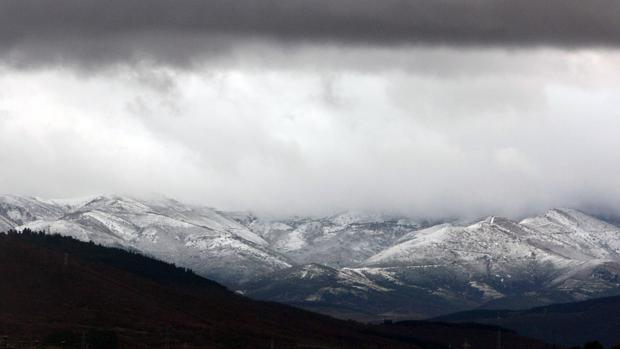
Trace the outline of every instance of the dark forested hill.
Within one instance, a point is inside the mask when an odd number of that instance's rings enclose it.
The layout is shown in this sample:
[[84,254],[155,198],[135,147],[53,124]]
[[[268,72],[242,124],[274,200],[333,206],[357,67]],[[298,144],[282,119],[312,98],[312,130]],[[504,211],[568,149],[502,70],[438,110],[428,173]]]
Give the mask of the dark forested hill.
[[402,343],[362,333],[360,326],[278,304],[252,301],[234,294],[218,284],[199,277],[190,272],[159,261],[126,251],[79,242],[70,238],[27,233],[0,235],[0,333],[24,340],[44,340],[47,335],[71,331],[80,334],[95,329],[114,333],[125,347],[206,347],[269,348],[272,342],[278,347],[293,347],[297,344],[378,348],[386,345],[399,347]]
[[[280,304],[254,301],[235,294],[218,284],[200,277],[190,271],[131,252],[82,242],[65,237],[28,232],[0,234],[0,335],[6,335],[11,346],[30,349],[36,341],[47,343],[63,343],[64,348],[80,348],[86,342],[91,348],[300,348],[439,348],[448,343],[460,343],[467,335],[467,327],[437,324],[422,331],[413,326],[378,326],[338,320]],[[542,343],[523,339],[533,348],[546,348]],[[495,330],[477,332],[492,336]]]
[[544,340],[564,346],[570,346],[579,345],[592,340],[598,340],[608,347],[614,345],[620,344],[620,296],[616,296],[571,303],[557,304],[525,310],[479,310],[457,313],[437,318],[442,321],[463,322],[472,322],[497,325],[515,330],[524,335]]

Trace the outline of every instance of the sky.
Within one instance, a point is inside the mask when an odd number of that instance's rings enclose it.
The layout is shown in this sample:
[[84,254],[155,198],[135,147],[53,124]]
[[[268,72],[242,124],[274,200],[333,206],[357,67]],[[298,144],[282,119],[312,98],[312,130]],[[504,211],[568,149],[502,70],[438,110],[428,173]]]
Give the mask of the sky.
[[515,218],[558,206],[620,213],[620,20],[620,3],[614,0],[312,0],[105,0],[5,0],[0,3],[0,193],[58,198],[110,193],[137,195],[158,193],[188,202],[221,208],[285,215],[328,214],[345,210],[371,210],[427,217],[503,215]]

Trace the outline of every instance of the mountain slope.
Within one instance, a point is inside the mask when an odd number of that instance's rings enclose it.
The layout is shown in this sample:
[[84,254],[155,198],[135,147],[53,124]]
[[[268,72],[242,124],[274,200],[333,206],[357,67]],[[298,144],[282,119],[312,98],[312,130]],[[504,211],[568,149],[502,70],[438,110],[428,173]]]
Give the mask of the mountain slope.
[[561,292],[575,299],[619,293],[620,249],[620,229],[577,211],[576,210],[550,210],[545,216],[527,219],[519,223],[505,219],[494,217],[466,227],[446,225],[420,231],[410,239],[392,247],[368,259],[364,265],[378,267],[418,266],[449,267],[456,274],[466,275],[472,287],[480,289],[488,298],[503,298],[531,293]]
[[[517,222],[494,216],[467,226],[442,224],[404,234],[393,245],[374,255],[356,267],[339,269],[362,275],[371,283],[380,287],[357,297],[356,290],[334,278],[301,279],[293,270],[284,277],[285,271],[266,277],[257,283],[249,284],[247,294],[264,299],[283,301],[312,309],[338,309],[341,313],[329,312],[344,317],[368,318],[370,312],[376,318],[422,318],[471,308],[523,308],[557,302],[565,302],[620,294],[620,229],[581,212],[567,209],[554,209],[544,215]],[[322,294],[329,290],[329,297],[308,297],[314,294]],[[294,289],[304,292],[287,292]]]
[[191,269],[202,275],[211,277],[221,281],[239,281],[292,266],[286,258],[270,250],[267,242],[240,224],[208,208],[184,205],[170,199],[142,200],[112,195],[96,197],[82,204],[68,207],[55,204],[57,215],[37,215],[13,228],[24,229],[41,230],[75,237],[83,241],[91,241],[106,245],[135,249],[156,257]]
[[320,218],[314,218],[300,217],[274,221],[245,216],[242,220],[250,229],[268,241],[273,250],[285,255],[298,264],[320,263],[331,267],[351,267],[359,264],[371,256],[387,248],[404,235],[420,228],[428,223],[415,221],[405,217],[350,211],[333,216]]
[[0,231],[5,231],[28,222],[39,219],[53,219],[62,215],[64,210],[55,203],[38,198],[30,197],[25,197],[9,195],[0,195]]
[[346,319],[353,319],[367,321],[377,321],[385,318],[398,319],[424,318],[431,314],[439,314],[453,311],[455,309],[464,310],[474,308],[477,304],[458,297],[439,297],[435,292],[414,283],[406,284],[400,280],[399,270],[394,270],[379,268],[342,268],[338,269],[316,264],[310,264],[295,267],[274,273],[243,285],[243,292],[253,298],[280,302]]

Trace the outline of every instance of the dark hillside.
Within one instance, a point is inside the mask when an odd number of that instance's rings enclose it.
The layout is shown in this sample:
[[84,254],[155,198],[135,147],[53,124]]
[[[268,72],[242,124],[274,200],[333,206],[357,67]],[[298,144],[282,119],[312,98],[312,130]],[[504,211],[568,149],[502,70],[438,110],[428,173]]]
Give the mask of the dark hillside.
[[438,318],[438,320],[456,322],[472,322],[494,324],[515,330],[524,335],[565,346],[581,345],[587,341],[597,340],[608,346],[620,344],[620,296],[615,296],[578,302],[556,304],[524,310],[477,310],[452,314]]
[[433,347],[426,345],[426,347],[439,349],[452,348],[462,348],[466,341],[473,349],[480,348],[498,348],[498,339],[500,348],[520,348],[537,349],[550,348],[553,347],[541,341],[537,341],[518,335],[515,331],[506,329],[498,326],[470,323],[463,323],[459,324],[442,322],[422,321],[403,321],[388,325],[382,326],[384,331],[397,335],[409,335],[414,337],[422,343],[437,343]]
[[[0,234],[0,335],[8,336],[9,344],[18,348],[33,348],[35,341],[63,344],[65,348],[81,348],[85,342],[91,349],[100,348],[322,348],[437,348],[460,342],[471,330],[467,326],[439,324],[423,327],[409,324],[382,326],[343,321],[280,304],[254,301],[235,294],[218,284],[202,278],[187,270],[131,252],[77,241],[70,238],[29,232],[21,234]],[[495,329],[477,330],[471,334],[489,339],[495,335]],[[548,348],[544,343],[523,339],[532,348]]]
[[183,269],[136,254],[116,249],[106,248],[62,237],[29,233],[0,235],[0,332],[13,338],[27,341],[42,340],[50,334],[67,331],[81,334],[93,329],[115,333],[124,347],[139,348],[167,347],[234,348],[269,348],[272,341],[277,348],[295,347],[297,344],[371,348],[412,346],[387,339],[362,333],[360,325],[345,322],[278,304],[252,301],[234,294],[218,284],[198,277]]

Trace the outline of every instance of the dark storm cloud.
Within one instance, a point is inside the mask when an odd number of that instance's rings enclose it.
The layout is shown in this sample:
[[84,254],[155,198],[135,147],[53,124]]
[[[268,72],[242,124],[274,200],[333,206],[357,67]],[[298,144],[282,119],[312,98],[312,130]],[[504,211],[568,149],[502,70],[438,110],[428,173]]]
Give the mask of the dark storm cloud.
[[175,64],[186,64],[197,57],[220,54],[238,43],[259,39],[287,43],[321,43],[382,46],[417,44],[538,46],[547,45],[563,47],[586,46],[616,46],[620,43],[620,3],[616,0],[322,0],[42,0],[2,0],[0,4],[0,57],[14,64],[28,64],[76,62],[92,64],[122,62],[143,59]]

